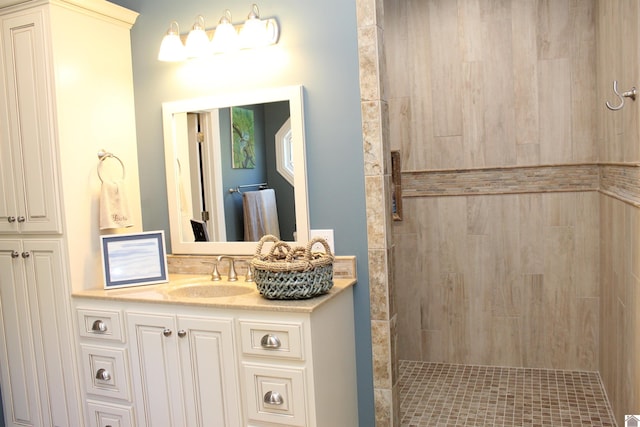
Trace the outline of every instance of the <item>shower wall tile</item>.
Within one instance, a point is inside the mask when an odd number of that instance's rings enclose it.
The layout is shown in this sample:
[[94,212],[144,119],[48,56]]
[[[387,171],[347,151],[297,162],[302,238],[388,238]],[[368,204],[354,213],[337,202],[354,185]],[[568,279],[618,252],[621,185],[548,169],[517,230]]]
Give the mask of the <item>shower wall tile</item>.
[[614,413],[619,421],[623,420],[625,414],[636,413],[640,410],[640,364],[637,356],[640,352],[640,313],[638,309],[640,305],[640,280],[635,272],[640,261],[637,250],[640,238],[640,210],[636,207],[603,194],[600,198],[602,220],[601,233],[602,238],[601,265],[602,296],[600,303],[600,361],[599,368],[604,385],[609,395]]
[[624,415],[640,413],[640,319],[640,282],[639,278],[640,260],[638,249],[640,245],[640,193],[637,188],[640,176],[637,165],[640,160],[640,127],[638,123],[638,103],[626,100],[623,110],[612,112],[602,106],[606,99],[616,106],[618,102],[612,91],[612,82],[617,79],[620,91],[626,91],[632,86],[637,86],[640,67],[639,5],[637,1],[625,0],[597,1],[596,18],[597,56],[596,66],[598,78],[596,86],[597,99],[600,105],[597,116],[597,133],[600,161],[605,162],[625,162],[624,165],[610,164],[601,167],[601,185],[600,208],[601,212],[600,231],[600,279],[601,287],[599,340],[599,369],[615,415],[619,425],[623,425]]
[[[595,0],[410,0],[395,3],[385,11],[385,32],[392,146],[402,149],[404,170],[415,171],[451,168],[455,169],[597,161],[596,115],[605,98],[596,94]],[[460,153],[452,154],[461,147]]]
[[597,192],[564,192],[544,194],[483,195],[473,196],[410,198],[404,200],[409,225],[396,227],[398,296],[399,358],[403,359],[492,365],[591,370],[597,370],[599,306],[597,275],[579,274],[584,269],[596,270],[599,263],[599,235],[589,226],[599,223],[599,196]]
[[515,125],[518,130],[516,134],[517,154],[517,164],[537,164],[539,160],[539,122],[538,99],[537,46],[537,29],[536,25],[537,11],[535,2],[528,0],[514,0],[511,7],[519,12],[512,15],[513,58],[514,90],[514,98],[519,101],[514,103]]

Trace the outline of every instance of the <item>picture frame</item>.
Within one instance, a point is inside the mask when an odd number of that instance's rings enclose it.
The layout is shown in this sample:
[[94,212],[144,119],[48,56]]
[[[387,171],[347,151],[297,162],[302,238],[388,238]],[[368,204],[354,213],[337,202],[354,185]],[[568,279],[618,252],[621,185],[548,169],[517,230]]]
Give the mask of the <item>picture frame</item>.
[[254,169],[256,165],[255,136],[255,123],[254,112],[252,109],[241,107],[231,107],[231,117],[232,121],[231,125],[232,135],[232,169]]
[[103,265],[104,287],[106,289],[139,286],[168,282],[168,276],[164,230],[129,234],[117,234],[100,236],[101,240],[101,249]]

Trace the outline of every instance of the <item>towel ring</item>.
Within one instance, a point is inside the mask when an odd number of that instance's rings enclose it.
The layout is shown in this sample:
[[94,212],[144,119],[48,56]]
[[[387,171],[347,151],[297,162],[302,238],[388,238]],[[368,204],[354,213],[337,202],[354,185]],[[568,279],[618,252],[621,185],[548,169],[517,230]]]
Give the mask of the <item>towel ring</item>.
[[97,169],[97,173],[99,178],[101,182],[105,182],[101,174],[101,170],[103,162],[107,159],[110,158],[117,160],[119,162],[122,169],[122,179],[124,180],[126,174],[125,167],[121,159],[111,153],[107,152],[104,150],[100,150],[98,153],[99,163]]

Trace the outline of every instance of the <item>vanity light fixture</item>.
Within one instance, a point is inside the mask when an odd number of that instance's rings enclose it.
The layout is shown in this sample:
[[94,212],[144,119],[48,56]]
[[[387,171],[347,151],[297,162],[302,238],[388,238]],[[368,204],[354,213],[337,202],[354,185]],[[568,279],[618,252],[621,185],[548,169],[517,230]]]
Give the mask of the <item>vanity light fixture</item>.
[[186,39],[179,34],[177,22],[173,21],[161,44],[157,60],[171,62],[178,62],[190,58],[202,57],[216,53],[226,53],[241,49],[252,49],[277,44],[279,36],[279,24],[274,18],[260,19],[258,6],[253,4],[246,21],[242,24],[234,25],[231,21],[231,12],[227,9],[214,30],[206,30],[203,15],[198,15],[192,29],[188,34],[184,46],[181,42]]

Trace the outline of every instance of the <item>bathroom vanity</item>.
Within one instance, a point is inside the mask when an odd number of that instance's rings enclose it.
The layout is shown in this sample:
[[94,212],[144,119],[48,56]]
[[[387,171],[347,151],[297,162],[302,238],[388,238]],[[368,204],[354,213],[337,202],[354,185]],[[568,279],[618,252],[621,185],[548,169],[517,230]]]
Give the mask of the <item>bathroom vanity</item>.
[[[201,426],[358,426],[355,360],[352,279],[335,279],[333,287],[328,294],[308,300],[290,301],[268,300],[260,296],[252,282],[210,282],[210,275],[171,275],[170,283],[132,288],[81,291],[74,294],[74,305],[77,318],[83,394],[87,407],[87,425],[92,427],[148,425]],[[220,295],[203,297],[202,285],[220,289]]]

